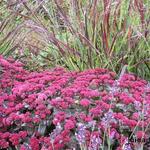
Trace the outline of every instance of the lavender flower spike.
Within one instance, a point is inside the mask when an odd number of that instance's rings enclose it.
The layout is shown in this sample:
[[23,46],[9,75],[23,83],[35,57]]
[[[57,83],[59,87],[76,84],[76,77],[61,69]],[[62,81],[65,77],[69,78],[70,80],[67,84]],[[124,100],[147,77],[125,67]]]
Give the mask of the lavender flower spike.
[[78,131],[79,132],[75,133],[76,139],[79,143],[81,145],[85,144],[85,132],[86,126],[84,124],[80,123],[78,125]]

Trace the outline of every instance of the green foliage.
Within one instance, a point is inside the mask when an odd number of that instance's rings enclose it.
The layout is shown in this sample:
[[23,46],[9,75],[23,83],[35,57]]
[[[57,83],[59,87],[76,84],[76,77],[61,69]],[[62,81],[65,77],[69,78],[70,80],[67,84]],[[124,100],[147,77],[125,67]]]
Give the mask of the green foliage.
[[[71,70],[83,70],[89,68],[94,68],[99,67],[104,68],[108,68],[118,73],[124,65],[128,64],[128,71],[135,73],[143,78],[150,79],[150,35],[149,37],[150,24],[149,20],[150,16],[149,10],[150,6],[150,2],[147,0],[143,1],[131,0],[132,1],[127,0],[117,1],[103,0],[103,2],[99,0],[81,0],[63,1],[51,0],[40,2],[33,0],[18,4],[7,8],[5,12],[10,15],[3,15],[3,23],[11,17],[6,26],[7,32],[3,28],[2,32],[4,36],[2,36],[0,44],[0,53],[7,55],[8,54],[14,55],[14,49],[15,51],[15,56],[20,54],[19,50],[29,49],[29,54],[22,58],[29,61],[29,68],[35,69],[45,67],[53,67],[59,65],[69,68]],[[34,32],[40,36],[32,42],[33,37],[32,36]],[[37,40],[42,46],[35,44]],[[37,66],[33,68],[32,64],[37,64]],[[2,5],[9,5],[8,2]],[[29,39],[27,43],[24,39]]]

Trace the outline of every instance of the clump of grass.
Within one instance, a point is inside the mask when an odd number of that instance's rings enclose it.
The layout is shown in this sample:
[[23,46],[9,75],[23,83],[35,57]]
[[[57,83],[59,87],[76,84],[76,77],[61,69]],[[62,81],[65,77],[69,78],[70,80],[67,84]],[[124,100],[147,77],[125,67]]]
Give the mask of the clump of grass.
[[[49,1],[27,1],[19,4],[9,5],[8,9],[11,17],[13,16],[19,20],[19,27],[14,26],[9,29],[13,32],[6,34],[5,32],[5,38],[1,42],[1,53],[6,54],[12,54],[12,50],[21,50],[25,51],[26,48],[30,55],[29,59],[36,57],[33,62],[37,59],[37,64],[44,66],[53,67],[57,65],[61,65],[73,70],[81,70],[99,67],[111,69],[116,72],[120,72],[123,66],[127,63],[129,72],[133,72],[144,78],[149,78],[150,64],[150,51],[149,20],[149,9],[150,5],[148,0],[144,1],[133,0],[129,1],[125,0],[120,1],[120,0],[115,1],[107,0],[79,1],[75,0],[69,1],[62,1],[53,0]],[[30,39],[23,47],[21,43],[24,41],[24,38],[29,37],[31,32],[33,32],[39,35],[42,42],[43,47],[33,44]],[[10,47],[6,46],[9,42]],[[16,24],[15,20],[12,24]],[[6,22],[6,18],[5,20],[2,22]]]

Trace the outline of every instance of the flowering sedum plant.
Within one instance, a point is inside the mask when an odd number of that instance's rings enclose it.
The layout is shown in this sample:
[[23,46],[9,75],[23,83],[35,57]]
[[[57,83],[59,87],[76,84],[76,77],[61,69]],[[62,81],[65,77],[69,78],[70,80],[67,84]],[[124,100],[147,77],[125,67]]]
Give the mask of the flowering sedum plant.
[[93,69],[80,72],[69,72],[62,68],[56,68],[52,70],[48,70],[41,72],[30,72],[25,70],[23,64],[12,59],[5,59],[0,55],[0,149],[33,150],[97,150],[101,149],[108,150],[119,150],[145,148],[150,135],[150,129],[149,125],[150,119],[150,86],[148,82],[137,77],[131,74],[122,74],[118,79],[115,73],[104,69]]

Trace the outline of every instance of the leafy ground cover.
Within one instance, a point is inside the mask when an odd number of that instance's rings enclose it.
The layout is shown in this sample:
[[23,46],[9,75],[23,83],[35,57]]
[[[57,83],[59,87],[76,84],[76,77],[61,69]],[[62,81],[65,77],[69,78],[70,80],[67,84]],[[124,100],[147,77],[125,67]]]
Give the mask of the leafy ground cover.
[[150,124],[150,84],[146,81],[132,74],[125,74],[123,71],[118,78],[115,73],[107,70],[108,69],[90,69],[82,72],[76,71],[68,71],[62,68],[56,68],[39,72],[31,72],[24,69],[23,64],[10,58],[5,59],[0,55],[0,149],[23,150],[61,150],[66,149],[71,150],[75,149],[88,150],[96,150],[100,149],[105,150],[131,150],[148,149],[148,145],[150,133],[149,122]]

